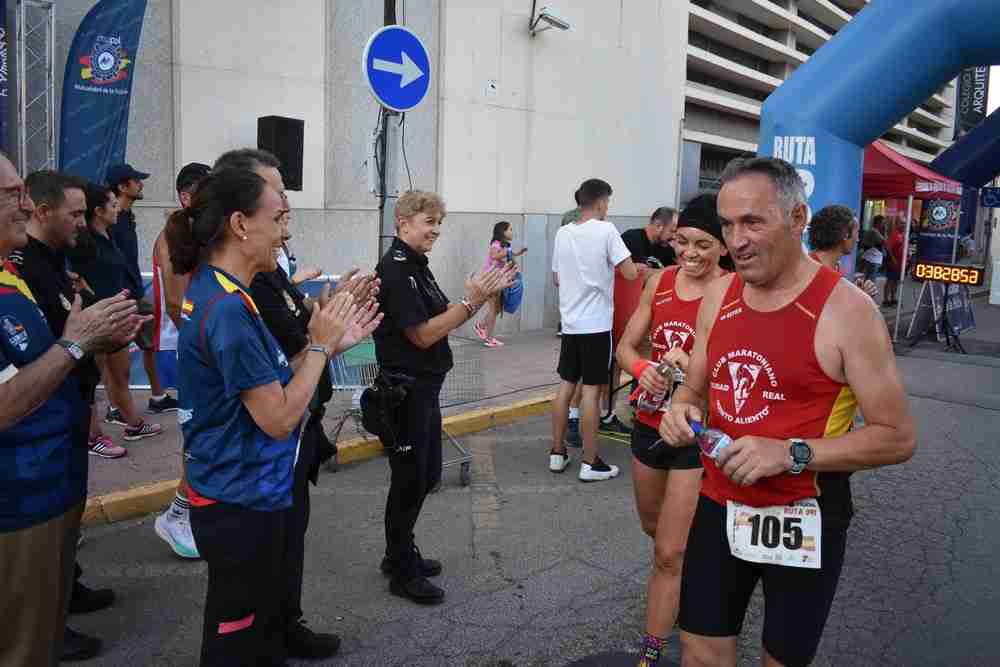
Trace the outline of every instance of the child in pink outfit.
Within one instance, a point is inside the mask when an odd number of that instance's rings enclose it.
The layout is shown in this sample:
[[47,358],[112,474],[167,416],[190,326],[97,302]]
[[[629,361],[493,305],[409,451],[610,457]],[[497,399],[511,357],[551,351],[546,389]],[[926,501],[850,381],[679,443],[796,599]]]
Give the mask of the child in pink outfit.
[[[501,221],[494,226],[492,238],[483,268],[483,273],[496,268],[503,268],[516,257],[528,252],[526,247],[515,253],[510,252],[510,242],[513,237],[512,225],[506,221]],[[485,317],[474,325],[474,329],[478,337],[484,341],[484,345],[488,347],[500,347],[504,343],[493,336],[497,318],[502,309],[502,292],[488,303],[488,309]]]

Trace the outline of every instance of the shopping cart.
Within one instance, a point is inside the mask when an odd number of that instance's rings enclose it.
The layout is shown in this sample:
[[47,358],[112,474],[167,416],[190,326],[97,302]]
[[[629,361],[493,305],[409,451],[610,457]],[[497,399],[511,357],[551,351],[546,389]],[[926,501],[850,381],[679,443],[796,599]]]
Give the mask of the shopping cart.
[[[334,394],[330,405],[337,421],[330,439],[336,444],[346,423],[352,421],[358,436],[368,436],[361,424],[360,398],[363,391],[371,385],[379,372],[373,341],[369,339],[331,360],[331,376]],[[442,390],[440,400],[441,407],[445,408],[483,399],[483,379],[480,367],[480,358],[472,346],[458,346],[453,349],[454,367],[447,375]],[[459,478],[462,485],[467,486],[471,481],[471,455],[454,436],[443,428],[443,434],[457,452],[457,457],[443,461],[443,469],[459,465]],[[339,466],[336,455],[327,465],[329,470],[336,471]]]

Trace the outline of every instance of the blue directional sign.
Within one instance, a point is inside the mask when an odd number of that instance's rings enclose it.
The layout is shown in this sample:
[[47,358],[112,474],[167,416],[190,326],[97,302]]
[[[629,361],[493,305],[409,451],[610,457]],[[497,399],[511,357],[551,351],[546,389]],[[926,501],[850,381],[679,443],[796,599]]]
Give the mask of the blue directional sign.
[[984,208],[1000,208],[1000,188],[994,187],[985,187],[981,189],[981,203]]
[[376,31],[369,39],[364,51],[362,62],[363,73],[373,94],[382,106],[398,112],[405,112],[417,106],[427,94],[430,84],[430,59],[426,48],[417,35],[403,26],[391,25]]

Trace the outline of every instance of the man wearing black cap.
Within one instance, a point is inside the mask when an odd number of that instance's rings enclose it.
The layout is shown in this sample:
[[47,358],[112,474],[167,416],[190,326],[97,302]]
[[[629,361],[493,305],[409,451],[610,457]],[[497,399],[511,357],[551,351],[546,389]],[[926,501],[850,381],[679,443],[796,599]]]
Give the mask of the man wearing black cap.
[[[110,227],[109,234],[126,261],[129,282],[128,287],[132,296],[142,307],[144,294],[143,283],[138,261],[138,241],[133,203],[144,198],[143,189],[143,181],[151,175],[137,170],[131,165],[126,163],[109,167],[107,174],[107,183],[118,198],[120,209],[117,223]],[[177,400],[166,394],[161,385],[153,347],[147,336],[141,335],[136,338],[135,342],[143,351],[144,366],[150,382],[151,396],[148,405],[149,411],[155,413],[174,412],[177,408]],[[111,410],[108,421],[118,422],[117,410]]]
[[[170,259],[165,234],[162,230],[153,245],[154,337],[154,349],[162,370],[176,367],[176,357],[181,304],[188,285],[188,277],[175,275]],[[171,548],[179,557],[196,559],[200,557],[190,526],[189,516],[190,506],[183,472],[171,505],[154,521],[154,530]],[[182,207],[186,209],[190,206],[198,184],[211,172],[211,166],[195,162],[185,165],[179,172],[176,179],[177,195]],[[168,355],[173,355],[173,359],[163,358]]]

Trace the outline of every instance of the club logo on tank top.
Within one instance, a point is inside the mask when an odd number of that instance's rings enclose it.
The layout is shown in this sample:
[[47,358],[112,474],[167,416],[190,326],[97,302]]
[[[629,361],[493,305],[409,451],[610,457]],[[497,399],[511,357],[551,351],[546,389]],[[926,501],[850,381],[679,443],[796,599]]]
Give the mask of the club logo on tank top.
[[694,330],[689,323],[676,320],[672,320],[660,324],[655,328],[651,337],[652,347],[659,350],[667,351],[676,347],[683,349],[690,338],[694,336]]
[[775,369],[764,355],[749,349],[739,349],[728,352],[720,357],[712,368],[711,386],[715,391],[724,392],[724,396],[716,398],[716,407],[719,413],[727,422],[742,425],[755,424],[766,418],[771,412],[772,403],[785,400]]

